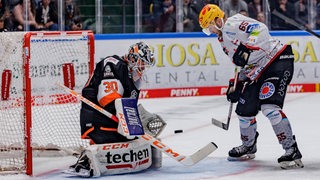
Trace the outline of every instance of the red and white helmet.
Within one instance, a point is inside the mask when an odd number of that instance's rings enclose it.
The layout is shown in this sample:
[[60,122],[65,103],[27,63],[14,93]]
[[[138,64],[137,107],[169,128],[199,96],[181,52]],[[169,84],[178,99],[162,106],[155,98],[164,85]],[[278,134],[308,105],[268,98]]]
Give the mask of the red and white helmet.
[[139,42],[135,44],[134,44],[129,47],[129,51],[127,55],[127,61],[129,69],[132,74],[132,77],[134,81],[136,81],[141,78],[143,74],[148,68],[152,67],[155,63],[154,57],[149,46],[145,43],[143,42]]

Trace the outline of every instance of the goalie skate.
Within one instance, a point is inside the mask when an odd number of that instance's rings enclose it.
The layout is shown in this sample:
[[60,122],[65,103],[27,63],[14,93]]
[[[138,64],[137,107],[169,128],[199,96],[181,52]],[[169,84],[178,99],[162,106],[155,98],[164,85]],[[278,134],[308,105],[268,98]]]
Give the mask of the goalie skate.
[[70,166],[69,169],[63,171],[63,173],[70,174],[75,176],[86,177],[92,177],[93,175],[93,170],[90,165],[90,161],[88,157],[84,154],[84,150],[83,153],[82,151],[78,160],[75,164]]
[[63,173],[75,176],[83,177],[85,178],[92,177],[92,175],[91,170],[84,169],[80,169],[78,173],[74,168],[71,168],[63,171],[62,171]]
[[255,139],[253,145],[248,147],[248,146],[243,145],[236,147],[235,147],[229,151],[229,155],[228,160],[231,161],[243,161],[250,160],[255,158],[255,154],[257,150],[257,145],[256,147],[257,140],[257,136],[258,138],[259,134],[257,131],[256,134]]

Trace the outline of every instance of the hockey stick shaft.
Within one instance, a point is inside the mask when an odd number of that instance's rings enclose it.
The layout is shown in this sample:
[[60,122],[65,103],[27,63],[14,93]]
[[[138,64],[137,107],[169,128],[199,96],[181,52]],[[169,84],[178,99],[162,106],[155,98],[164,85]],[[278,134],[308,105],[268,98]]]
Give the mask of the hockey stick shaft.
[[[193,154],[189,156],[186,156],[179,153],[175,151],[171,148],[152,136],[147,134],[145,134],[139,137],[139,138],[150,143],[153,147],[161,151],[165,154],[179,162],[184,165],[190,166],[195,164],[200,161],[206,157],[218,148],[216,144],[212,142],[211,142]],[[119,122],[118,118],[114,115],[110,113],[94,103],[84,97],[73,90],[67,87],[62,84],[58,83],[58,85],[64,89],[67,92],[78,98],[83,102],[100,112],[115,121],[115,122]]]
[[304,26],[300,24],[299,24],[294,20],[282,14],[276,10],[273,10],[272,13],[273,14],[281,19],[294,26],[301,30],[305,31],[313,35],[318,38],[320,38],[320,35],[308,28],[307,28]]
[[[223,123],[223,122],[218,120],[214,118],[212,118],[212,124],[225,130],[228,130],[229,128],[231,118],[233,109],[233,104],[235,103],[230,102],[228,113],[227,119],[227,123]],[[234,83],[233,88],[235,91],[237,83],[239,74],[238,71],[238,67],[235,68],[235,72]]]

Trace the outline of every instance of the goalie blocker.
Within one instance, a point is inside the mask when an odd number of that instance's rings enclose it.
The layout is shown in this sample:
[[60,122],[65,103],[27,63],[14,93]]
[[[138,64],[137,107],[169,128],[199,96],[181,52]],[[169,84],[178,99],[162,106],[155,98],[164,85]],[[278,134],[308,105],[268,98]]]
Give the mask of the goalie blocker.
[[138,109],[137,106],[137,99],[131,98],[119,98],[115,100],[116,116],[117,116],[119,120],[118,129],[118,133],[124,136],[129,139],[133,139],[137,136],[145,135],[139,115]]

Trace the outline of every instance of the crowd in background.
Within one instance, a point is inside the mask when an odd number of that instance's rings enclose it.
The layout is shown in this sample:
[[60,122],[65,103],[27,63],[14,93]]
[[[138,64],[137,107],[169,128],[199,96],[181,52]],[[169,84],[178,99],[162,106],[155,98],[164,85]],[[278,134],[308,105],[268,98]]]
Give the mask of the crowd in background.
[[[0,0],[0,31],[24,31],[26,26],[30,27],[30,31],[36,31],[45,30],[54,31],[59,29],[58,24],[58,8],[57,1],[51,0]],[[71,0],[65,0],[64,5],[65,19],[65,30],[82,30],[82,22],[79,9],[75,3]],[[24,11],[28,8],[27,12]],[[24,7],[27,6],[27,8]]]
[[[222,1],[216,0],[183,0],[183,23],[185,32],[193,31],[200,31],[197,18],[200,11],[203,6],[208,3],[219,5],[228,17],[235,15],[237,12],[255,19],[266,24],[266,19],[262,0],[226,0]],[[311,29],[320,29],[320,0],[311,0],[314,4],[315,10],[310,10],[306,0],[275,0],[273,1],[269,1],[269,5],[272,11],[274,9],[304,26]],[[154,32],[175,32],[174,22],[175,24],[175,0],[153,0],[150,4],[151,24]],[[276,16],[272,14],[271,17],[271,30],[297,30],[297,28]],[[308,17],[309,13],[315,21],[315,26],[309,23]]]
[[[23,2],[26,0],[0,0],[0,31],[24,31],[25,24],[29,24],[30,30],[59,30],[58,21],[58,11],[57,0],[28,0],[28,3]],[[262,0],[182,0],[183,6],[183,32],[199,32],[201,29],[198,23],[198,15],[203,6],[209,3],[218,5],[224,10],[225,14],[229,17],[237,13],[240,13],[255,19],[266,24],[266,19]],[[143,25],[145,28],[144,32],[176,32],[176,0],[143,0]],[[311,0],[314,4],[314,10],[308,8],[307,0],[269,0],[270,9],[275,9],[284,15],[293,19],[300,24],[311,29],[320,29],[320,0]],[[79,7],[77,7],[76,0],[64,0],[65,26],[65,30],[80,30],[85,29]],[[297,28],[276,16],[271,15],[270,30],[297,30]],[[314,19],[314,23],[310,25],[310,15]],[[28,6],[28,13],[24,12],[26,3]]]

